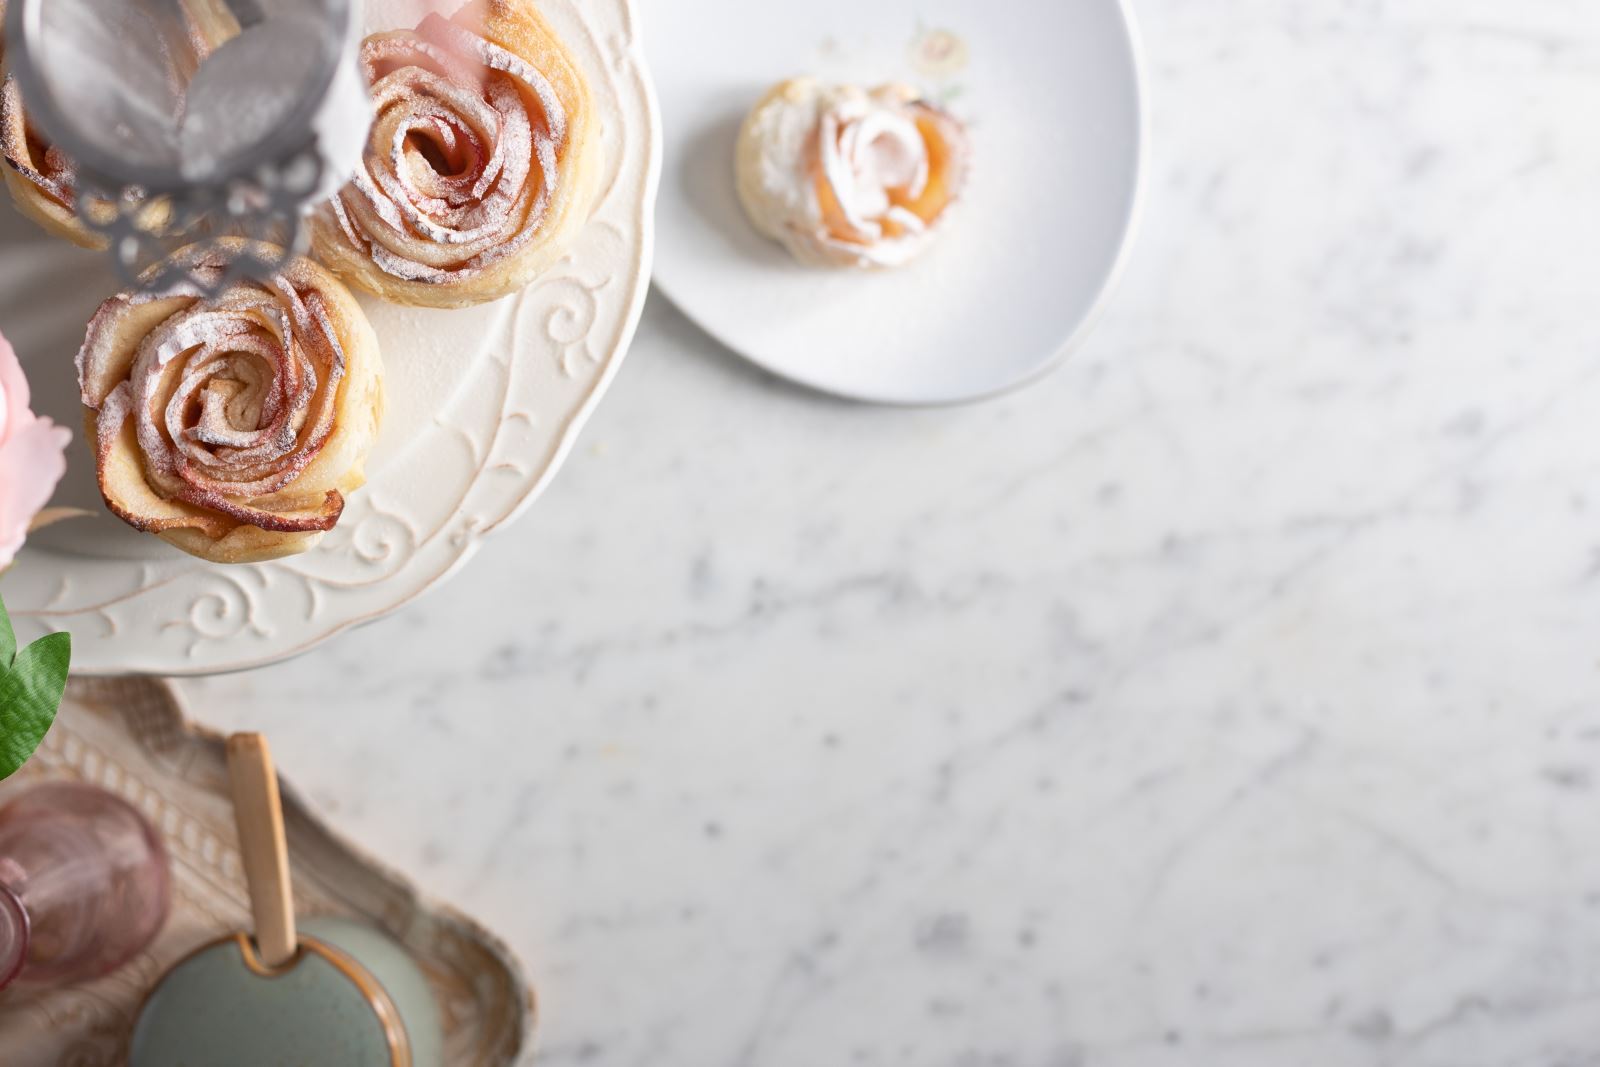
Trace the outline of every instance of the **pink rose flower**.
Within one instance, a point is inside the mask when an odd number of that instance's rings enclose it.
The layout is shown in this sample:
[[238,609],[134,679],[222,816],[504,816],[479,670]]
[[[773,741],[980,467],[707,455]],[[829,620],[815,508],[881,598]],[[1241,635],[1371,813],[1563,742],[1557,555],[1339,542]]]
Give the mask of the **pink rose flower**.
[[70,432],[35,414],[29,409],[30,391],[12,346],[0,335],[0,570],[9,565],[22,545],[35,514],[45,506],[66,469],[65,449],[71,438]]

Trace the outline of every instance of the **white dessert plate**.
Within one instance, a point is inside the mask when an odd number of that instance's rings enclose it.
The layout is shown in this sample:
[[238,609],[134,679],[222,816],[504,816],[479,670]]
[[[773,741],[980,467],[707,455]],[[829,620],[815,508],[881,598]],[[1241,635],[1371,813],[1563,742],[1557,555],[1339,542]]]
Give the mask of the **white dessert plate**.
[[[369,483],[350,497],[339,525],[308,553],[263,565],[220,566],[195,559],[126,527],[104,509],[95,486],[93,458],[83,439],[73,360],[90,313],[117,285],[103,258],[47,236],[0,197],[0,330],[14,343],[32,385],[36,410],[75,430],[67,475],[53,502],[91,512],[34,534],[0,585],[21,640],[55,629],[73,633],[75,673],[204,673],[247,668],[287,657],[349,626],[398,608],[461,565],[489,532],[517,515],[553,476],[624,357],[648,288],[653,201],[660,165],[660,124],[641,48],[633,0],[540,0],[539,6],[582,65],[599,109],[605,162],[599,206],[564,258],[523,292],[477,308],[447,311],[405,308],[361,297],[381,342],[387,399],[385,421],[367,466]],[[414,24],[435,0],[370,0],[367,15],[376,27]]]
[[[665,293],[712,336],[770,371],[820,390],[869,401],[924,405],[980,398],[1026,382],[1052,365],[1090,323],[1123,261],[1139,198],[1144,125],[1136,31],[1126,4],[1117,0],[812,0],[788,5],[741,0],[647,0],[644,8],[666,137],[654,279]],[[871,85],[896,79],[914,84],[970,124],[975,164],[967,191],[932,248],[904,268],[874,273],[801,266],[751,227],[736,196],[732,161],[739,124],[748,109],[771,83],[798,74]]]

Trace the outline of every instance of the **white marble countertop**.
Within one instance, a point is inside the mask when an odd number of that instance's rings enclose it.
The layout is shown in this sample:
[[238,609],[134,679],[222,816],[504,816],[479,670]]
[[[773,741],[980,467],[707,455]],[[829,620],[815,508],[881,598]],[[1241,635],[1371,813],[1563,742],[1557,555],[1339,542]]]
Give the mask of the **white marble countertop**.
[[1129,274],[1095,335],[1059,372],[1026,391],[976,407],[931,411],[872,410],[797,392],[745,367],[655,297],[621,378],[553,489],[449,585],[396,615],[277,668],[180,684],[194,712],[214,725],[269,727],[283,767],[339,827],[508,935],[543,995],[542,1065],[599,1067],[1575,1067],[1600,1061],[1600,394],[1600,14],[1591,0],[1140,1],[1155,114],[1146,221]]

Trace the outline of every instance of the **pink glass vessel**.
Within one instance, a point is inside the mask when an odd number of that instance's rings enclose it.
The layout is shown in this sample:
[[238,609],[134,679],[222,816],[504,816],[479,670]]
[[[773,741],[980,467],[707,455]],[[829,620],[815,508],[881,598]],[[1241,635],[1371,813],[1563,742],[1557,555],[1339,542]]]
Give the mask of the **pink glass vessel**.
[[170,869],[165,849],[151,824],[124,800],[100,788],[74,783],[50,783],[31,788],[0,808],[0,990],[13,983],[65,985],[106,975],[128,961],[152,941],[165,921],[170,901]]

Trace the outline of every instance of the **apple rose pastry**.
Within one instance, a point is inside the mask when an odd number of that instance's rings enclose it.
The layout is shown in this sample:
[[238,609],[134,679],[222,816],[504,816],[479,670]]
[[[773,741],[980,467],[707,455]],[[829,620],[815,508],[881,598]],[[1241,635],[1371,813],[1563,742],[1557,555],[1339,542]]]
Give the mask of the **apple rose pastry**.
[[356,286],[401,303],[441,307],[463,306],[493,299],[522,287],[559,256],[567,239],[586,221],[594,195],[598,162],[592,103],[581,73],[528,0],[478,0],[448,20],[431,14],[414,30],[379,33],[364,41],[361,56],[376,111],[361,169],[355,179],[314,216],[312,230],[316,257]]
[[[0,158],[4,159],[3,179],[20,211],[52,234],[87,248],[104,249],[108,238],[88,226],[76,215],[77,181],[74,163],[28,119],[18,83],[4,62],[4,39],[0,36]],[[183,44],[173,49],[170,55],[179,73],[191,73],[199,59],[237,30],[237,23],[218,0],[184,0],[178,5],[184,36]],[[153,203],[145,207],[144,223],[154,228],[165,224],[170,216],[165,204]],[[89,207],[113,216],[115,206],[92,199]],[[0,0],[0,24],[4,21],[5,0]]]
[[[19,210],[51,233],[84,247],[103,248],[107,241],[83,224],[74,213],[76,190],[73,166],[57,148],[50,144],[28,120],[22,104],[20,89],[4,60],[4,38],[0,35],[0,156],[6,165],[0,174]],[[6,3],[0,0],[0,33],[3,33]]]
[[869,90],[854,86],[830,86],[799,77],[776,85],[757,103],[743,123],[737,145],[736,173],[740,199],[758,231],[783,243],[797,259],[807,264],[877,268],[901,265],[926,249],[962,190],[967,175],[969,150],[965,128],[957,119],[904,84],[889,84]]
[[[306,550],[338,522],[346,495],[364,483],[364,460],[378,432],[382,404],[377,338],[350,292],[323,268],[300,257],[270,283],[239,280],[207,299],[184,287],[163,295],[123,293],[106,301],[92,318],[77,362],[89,438],[95,445],[100,489],[107,506],[127,523],[206,560],[227,563],[263,561]],[[201,280],[220,280],[223,259],[193,248],[176,253]]]

